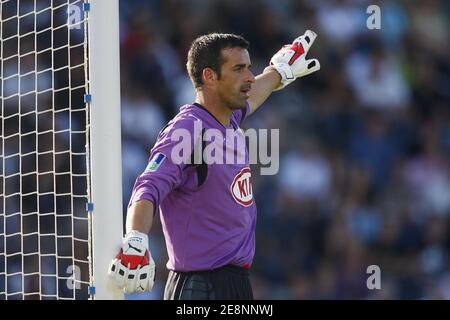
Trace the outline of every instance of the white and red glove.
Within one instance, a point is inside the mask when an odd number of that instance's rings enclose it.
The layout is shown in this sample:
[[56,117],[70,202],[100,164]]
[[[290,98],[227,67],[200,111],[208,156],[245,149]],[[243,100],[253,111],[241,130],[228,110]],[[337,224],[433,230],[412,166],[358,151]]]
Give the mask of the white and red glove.
[[273,66],[281,76],[281,84],[274,91],[280,90],[289,84],[293,82],[296,78],[305,76],[314,72],[320,69],[320,62],[316,59],[312,59],[306,60],[306,56],[317,35],[312,30],[308,30],[302,35],[295,39],[292,44],[284,45],[271,59],[269,68]]
[[148,237],[146,234],[136,231],[131,231],[124,237],[122,247],[119,253],[110,265],[109,275],[118,287],[129,293],[132,292],[140,292],[151,291],[154,283],[155,269],[155,265],[148,248]]

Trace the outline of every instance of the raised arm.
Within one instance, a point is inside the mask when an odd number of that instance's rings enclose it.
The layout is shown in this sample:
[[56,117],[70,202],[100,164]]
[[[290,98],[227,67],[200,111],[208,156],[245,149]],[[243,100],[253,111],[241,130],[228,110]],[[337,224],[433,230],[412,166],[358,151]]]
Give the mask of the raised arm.
[[264,72],[256,77],[256,80],[252,87],[249,100],[250,108],[250,113],[254,112],[269,96],[273,92],[281,89],[293,82],[298,78],[312,73],[320,69],[320,62],[316,59],[306,59],[306,55],[314,42],[316,35],[313,31],[307,30],[303,35],[298,37],[289,45],[285,45],[271,58],[269,66],[265,68]]
[[250,97],[248,101],[250,106],[250,114],[254,112],[269,96],[281,83],[281,77],[274,67],[267,67],[263,73],[257,76],[250,92]]

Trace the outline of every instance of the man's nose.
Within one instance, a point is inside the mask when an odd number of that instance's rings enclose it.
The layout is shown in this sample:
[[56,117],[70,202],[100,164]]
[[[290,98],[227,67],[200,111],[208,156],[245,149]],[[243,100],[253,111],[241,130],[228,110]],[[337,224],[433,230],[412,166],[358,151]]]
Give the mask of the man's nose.
[[255,77],[253,73],[251,72],[253,71],[248,70],[247,80],[245,81],[252,83],[256,82],[255,81]]

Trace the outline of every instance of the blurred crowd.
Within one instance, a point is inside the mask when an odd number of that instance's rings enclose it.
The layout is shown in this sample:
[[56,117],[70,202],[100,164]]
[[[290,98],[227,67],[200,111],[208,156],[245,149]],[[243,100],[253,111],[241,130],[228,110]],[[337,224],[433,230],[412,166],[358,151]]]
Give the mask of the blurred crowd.
[[[251,274],[256,299],[450,299],[450,120],[450,61],[448,57],[450,38],[450,3],[444,0],[410,1],[341,0],[337,1],[261,0],[244,2],[236,0],[192,1],[170,0],[120,1],[123,164],[123,203],[127,205],[135,179],[144,169],[159,130],[176,114],[180,106],[194,100],[194,90],[185,69],[187,51],[192,40],[199,35],[211,32],[230,32],[242,35],[251,42],[249,50],[255,75],[260,73],[277,50],[308,29],[316,31],[318,37],[308,56],[320,59],[321,70],[272,95],[262,108],[246,120],[245,128],[280,128],[280,172],[273,176],[259,176],[259,170],[253,170],[254,190],[258,211],[256,254]],[[150,246],[157,264],[157,280],[151,298],[162,298],[167,272],[165,265],[168,256],[158,220],[152,229]],[[372,4],[380,5],[381,13],[381,29],[368,30],[366,8]],[[378,265],[381,272],[381,290],[369,290],[366,285],[369,265]]]

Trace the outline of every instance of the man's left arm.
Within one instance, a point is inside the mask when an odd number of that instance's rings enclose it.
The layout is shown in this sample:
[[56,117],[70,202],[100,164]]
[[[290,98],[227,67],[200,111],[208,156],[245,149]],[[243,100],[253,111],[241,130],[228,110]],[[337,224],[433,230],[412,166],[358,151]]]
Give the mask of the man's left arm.
[[281,77],[274,67],[269,67],[264,70],[264,72],[257,76],[250,92],[250,97],[248,101],[250,106],[250,110],[249,114],[253,113],[269,96],[281,83]]
[[270,60],[270,65],[264,69],[263,73],[257,76],[250,92],[250,96],[248,101],[250,106],[250,114],[254,112],[269,96],[273,92],[281,89],[288,85],[300,77],[308,75],[320,69],[320,62],[316,59],[306,59],[306,55],[314,42],[317,35],[312,30],[308,30],[302,35],[295,39],[292,44],[283,46]]

